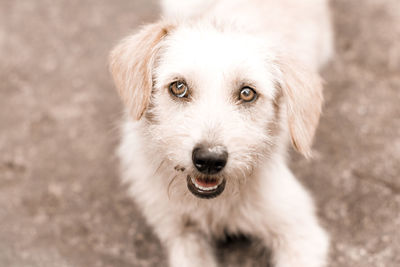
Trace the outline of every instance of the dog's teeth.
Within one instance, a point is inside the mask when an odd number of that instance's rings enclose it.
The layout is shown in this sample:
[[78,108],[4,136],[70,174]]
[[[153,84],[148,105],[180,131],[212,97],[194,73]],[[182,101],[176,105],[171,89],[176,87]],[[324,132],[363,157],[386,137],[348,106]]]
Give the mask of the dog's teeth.
[[210,187],[205,187],[201,186],[195,182],[197,181],[192,177],[191,176],[191,180],[193,184],[194,184],[196,188],[206,191],[209,191],[217,189],[218,185],[217,185]]
[[199,185],[195,184],[196,187],[202,190],[207,191],[215,190],[217,187],[218,186],[208,187],[203,187]]

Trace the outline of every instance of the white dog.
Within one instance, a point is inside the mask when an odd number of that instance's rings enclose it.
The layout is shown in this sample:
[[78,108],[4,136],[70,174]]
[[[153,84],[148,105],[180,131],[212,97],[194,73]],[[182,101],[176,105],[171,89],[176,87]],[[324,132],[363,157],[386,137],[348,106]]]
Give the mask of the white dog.
[[277,267],[322,267],[325,263],[329,244],[327,235],[318,224],[312,200],[307,192],[295,178],[285,163],[287,144],[290,139],[295,149],[306,156],[310,155],[310,148],[321,110],[322,90],[317,71],[330,58],[332,37],[326,0],[167,0],[162,3],[165,19],[145,27],[138,33],[123,40],[111,53],[111,71],[127,111],[119,153],[122,164],[124,181],[130,182],[130,193],[168,251],[170,266],[177,267],[195,266],[210,267],[217,265],[210,243],[214,238],[223,237],[224,233],[240,233],[260,237],[273,252],[273,264]]

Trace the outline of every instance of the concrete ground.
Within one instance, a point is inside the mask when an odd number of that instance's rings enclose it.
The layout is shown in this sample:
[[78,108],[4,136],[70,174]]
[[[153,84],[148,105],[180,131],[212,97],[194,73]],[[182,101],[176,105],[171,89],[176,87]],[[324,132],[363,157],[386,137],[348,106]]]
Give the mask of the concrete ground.
[[[166,266],[165,254],[159,242],[119,183],[114,151],[118,138],[117,126],[121,111],[121,106],[107,69],[107,54],[115,42],[141,24],[155,20],[159,16],[155,1],[141,0],[64,0],[54,1],[0,0],[0,266],[9,267]],[[326,103],[315,146],[317,157],[309,163],[293,153],[292,166],[296,174],[314,195],[318,204],[321,221],[333,238],[330,267],[400,267],[400,22],[400,0],[333,0],[332,4],[336,37],[337,56],[323,73],[326,82]],[[238,241],[220,245],[219,254],[224,266],[265,266],[268,258],[265,250],[259,248],[256,242]]]

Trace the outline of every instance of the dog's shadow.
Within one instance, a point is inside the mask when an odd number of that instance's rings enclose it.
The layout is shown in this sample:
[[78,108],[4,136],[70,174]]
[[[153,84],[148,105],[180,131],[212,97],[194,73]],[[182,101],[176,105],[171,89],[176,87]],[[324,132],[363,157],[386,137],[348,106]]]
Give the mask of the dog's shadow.
[[271,254],[270,250],[263,245],[261,241],[255,238],[250,237],[243,235],[226,235],[225,240],[216,240],[216,250],[218,261],[224,266],[259,267],[270,267],[273,265],[270,264]]

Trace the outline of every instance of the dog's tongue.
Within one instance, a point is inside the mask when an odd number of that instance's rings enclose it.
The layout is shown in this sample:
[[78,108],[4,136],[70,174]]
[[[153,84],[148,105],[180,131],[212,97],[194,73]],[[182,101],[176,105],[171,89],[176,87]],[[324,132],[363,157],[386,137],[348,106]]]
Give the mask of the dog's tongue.
[[195,178],[197,184],[203,187],[212,187],[218,185],[218,180],[216,179],[209,179]]

